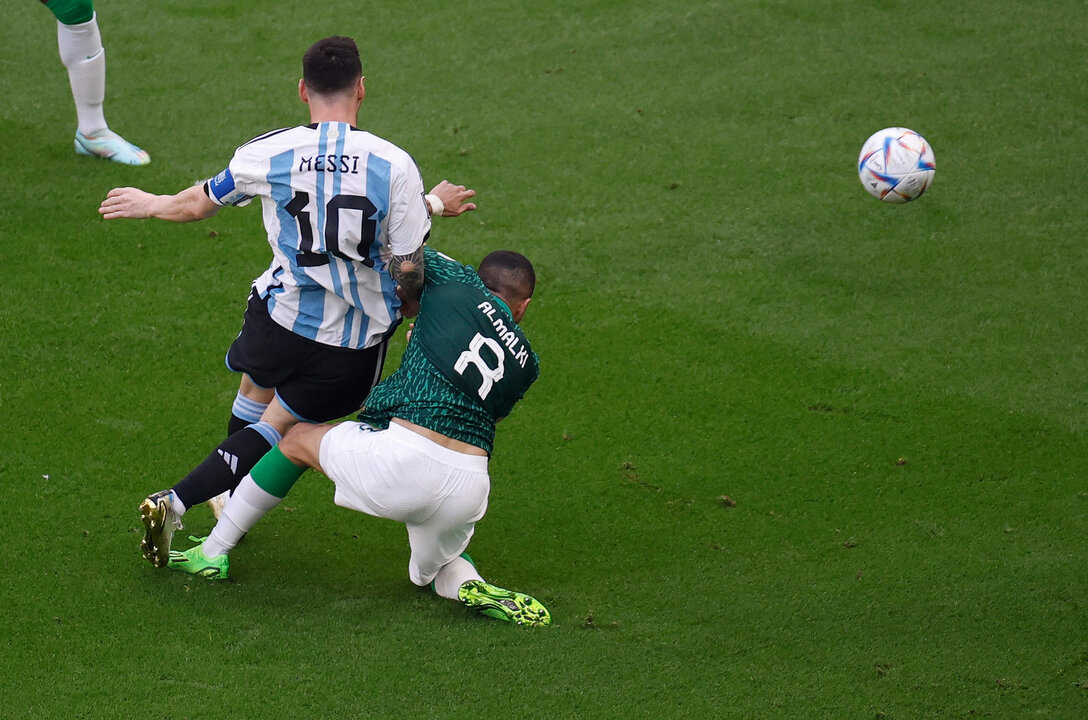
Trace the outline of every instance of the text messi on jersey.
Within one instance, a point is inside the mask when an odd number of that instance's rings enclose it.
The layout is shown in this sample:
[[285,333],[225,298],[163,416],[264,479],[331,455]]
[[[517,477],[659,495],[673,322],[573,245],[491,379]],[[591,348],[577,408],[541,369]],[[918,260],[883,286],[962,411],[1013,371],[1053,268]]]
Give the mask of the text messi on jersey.
[[300,157],[297,172],[337,172],[345,174],[358,174],[360,155],[342,155],[330,154],[310,157]]

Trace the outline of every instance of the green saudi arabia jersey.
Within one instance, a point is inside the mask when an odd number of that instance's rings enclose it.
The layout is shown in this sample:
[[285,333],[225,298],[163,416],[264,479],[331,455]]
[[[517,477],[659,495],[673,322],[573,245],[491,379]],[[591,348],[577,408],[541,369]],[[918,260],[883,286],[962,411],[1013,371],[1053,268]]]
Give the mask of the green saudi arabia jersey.
[[386,428],[391,418],[398,417],[491,452],[497,420],[506,416],[539,375],[539,361],[505,303],[489,291],[472,268],[459,263],[425,246],[425,281],[418,317],[398,370],[373,388],[358,419],[380,428]]

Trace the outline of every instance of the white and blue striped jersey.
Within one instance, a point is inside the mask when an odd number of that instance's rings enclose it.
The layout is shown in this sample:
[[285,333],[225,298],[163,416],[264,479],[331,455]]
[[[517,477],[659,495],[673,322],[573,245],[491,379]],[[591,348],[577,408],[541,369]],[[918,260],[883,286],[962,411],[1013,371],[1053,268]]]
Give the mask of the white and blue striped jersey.
[[344,123],[328,122],[271,131],[239,147],[225,170],[205,184],[205,192],[216,205],[244,205],[254,197],[261,197],[263,218],[274,260],[252,286],[265,299],[273,321],[299,335],[327,345],[356,349],[378,344],[398,319],[399,302],[387,267],[392,255],[410,255],[424,243],[431,226],[420,171],[408,153],[389,142]]

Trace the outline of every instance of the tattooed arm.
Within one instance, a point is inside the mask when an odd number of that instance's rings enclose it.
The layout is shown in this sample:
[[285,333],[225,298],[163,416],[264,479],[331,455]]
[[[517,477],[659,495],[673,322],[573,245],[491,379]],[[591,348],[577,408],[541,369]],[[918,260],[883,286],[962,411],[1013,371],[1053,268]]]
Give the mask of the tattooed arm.
[[418,309],[418,302],[422,293],[424,278],[424,260],[423,245],[407,255],[393,255],[390,264],[390,273],[397,285],[397,293],[402,301],[402,315],[406,317],[414,317]]

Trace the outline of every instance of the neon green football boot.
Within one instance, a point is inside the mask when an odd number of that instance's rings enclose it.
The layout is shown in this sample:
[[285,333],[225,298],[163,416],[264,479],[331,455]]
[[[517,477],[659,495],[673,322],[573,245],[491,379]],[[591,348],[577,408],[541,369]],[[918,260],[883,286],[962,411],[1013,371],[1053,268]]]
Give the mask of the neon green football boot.
[[526,594],[501,588],[480,580],[470,580],[461,585],[458,592],[459,598],[466,606],[477,610],[483,615],[524,626],[546,626],[551,624],[550,612],[536,599]]
[[183,552],[171,551],[168,565],[170,569],[180,570],[203,578],[207,580],[220,581],[229,579],[229,556],[224,554],[209,559],[203,552],[203,542],[208,538],[191,536],[189,540],[201,543]]

